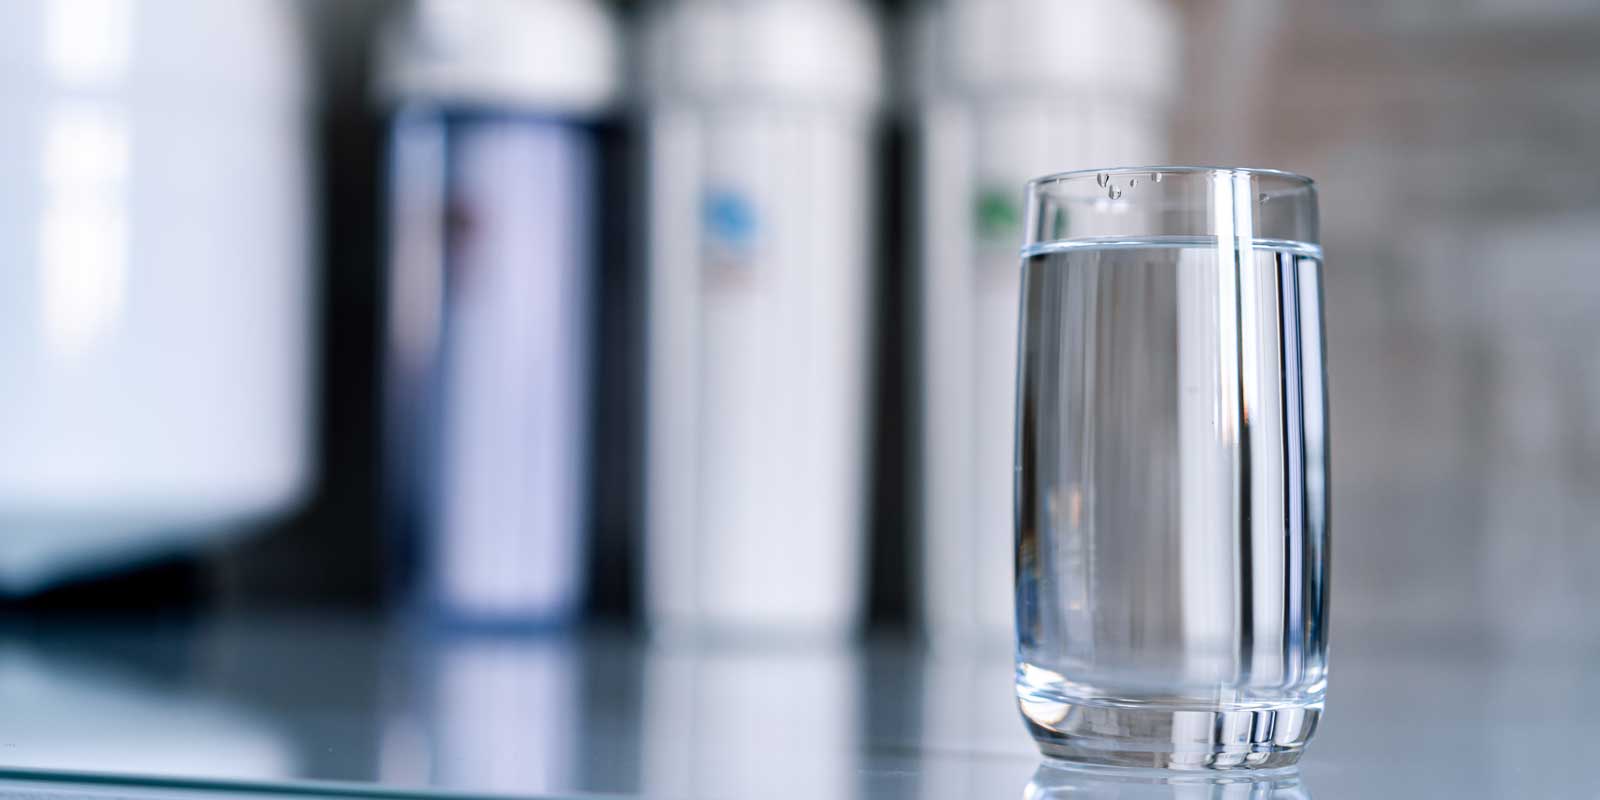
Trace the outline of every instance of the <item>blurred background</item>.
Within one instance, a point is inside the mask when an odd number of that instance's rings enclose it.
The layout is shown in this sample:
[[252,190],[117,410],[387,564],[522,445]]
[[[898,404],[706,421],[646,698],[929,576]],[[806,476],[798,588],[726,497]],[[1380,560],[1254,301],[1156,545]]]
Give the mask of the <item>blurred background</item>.
[[[685,3],[266,1],[231,7],[176,0],[57,0],[8,5],[0,58],[0,386],[0,607],[22,619],[59,611],[417,610],[472,624],[544,626],[582,620],[842,634],[859,628],[1005,635],[1009,550],[1010,346],[1019,184],[1033,174],[1127,162],[1238,164],[1302,171],[1321,184],[1334,449],[1334,639],[1416,628],[1515,642],[1592,633],[1581,612],[1600,602],[1590,565],[1600,562],[1600,361],[1586,335],[1600,322],[1599,231],[1600,11],[1579,2],[1286,3],[1255,0],[1126,3]],[[774,600],[740,578],[786,561],[797,574]]]
[[[1021,183],[1044,172],[1147,163],[1250,165],[1300,171],[1320,183],[1332,410],[1333,648],[1369,656],[1334,678],[1349,703],[1315,748],[1333,761],[1412,746],[1394,717],[1443,720],[1429,748],[1480,769],[1440,778],[1310,769],[1322,786],[1366,785],[1375,796],[1492,786],[1521,797],[1539,794],[1507,765],[1534,763],[1558,734],[1478,733],[1542,703],[1548,721],[1586,731],[1583,659],[1539,659],[1552,641],[1600,646],[1589,610],[1600,604],[1600,359],[1588,336],[1600,322],[1600,8],[1567,0],[1293,3],[1280,0],[696,0],[604,3],[597,0],[17,0],[0,9],[0,634],[7,763],[234,777],[357,779],[482,791],[744,791],[814,755],[793,788],[818,797],[873,793],[850,759],[861,745],[1021,753],[1021,761],[927,761],[923,797],[965,796],[1023,782],[1035,758],[1010,704],[1011,418]],[[1542,680],[1446,668],[1468,645],[1495,665],[1534,663]],[[362,620],[417,620],[449,641],[394,644]],[[781,645],[707,650],[676,644],[705,637]],[[551,632],[590,638],[465,636],[448,632]],[[1427,641],[1427,659],[1392,643]]]

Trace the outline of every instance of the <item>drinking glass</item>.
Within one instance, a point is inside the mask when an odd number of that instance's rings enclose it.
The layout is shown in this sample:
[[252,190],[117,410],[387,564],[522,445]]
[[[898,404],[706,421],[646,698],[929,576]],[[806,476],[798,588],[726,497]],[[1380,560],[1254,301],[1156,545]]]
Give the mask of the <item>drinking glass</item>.
[[1296,763],[1322,712],[1326,673],[1328,460],[1321,278],[1315,186],[1305,177],[1272,170],[1199,167],[1139,167],[1067,172],[1029,182],[1020,339],[1016,473],[1017,696],[1027,725],[1045,755],[1074,761],[1165,768],[1224,769],[1277,768]]

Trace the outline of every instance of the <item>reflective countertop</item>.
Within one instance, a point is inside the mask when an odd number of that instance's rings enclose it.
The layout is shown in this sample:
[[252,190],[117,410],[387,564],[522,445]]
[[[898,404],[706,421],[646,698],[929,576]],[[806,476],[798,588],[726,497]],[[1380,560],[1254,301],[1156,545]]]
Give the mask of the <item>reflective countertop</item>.
[[496,635],[438,631],[355,618],[249,617],[192,623],[80,622],[7,627],[0,640],[0,798],[233,796],[243,794],[589,796],[672,798],[1441,797],[1600,797],[1594,722],[1600,719],[1600,648],[1593,642],[1501,642],[1424,632],[1336,638],[1327,715],[1298,772],[1263,782],[1202,782],[1194,776],[1043,768],[1015,713],[1007,646],[939,646],[885,637],[854,645],[650,643],[614,630],[558,635]]

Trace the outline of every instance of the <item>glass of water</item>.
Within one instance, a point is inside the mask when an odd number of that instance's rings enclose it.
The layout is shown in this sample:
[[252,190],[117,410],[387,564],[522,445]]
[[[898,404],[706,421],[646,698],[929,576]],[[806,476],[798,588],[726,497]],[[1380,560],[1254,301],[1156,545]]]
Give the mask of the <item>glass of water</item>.
[[1326,392],[1316,194],[1309,178],[1271,170],[1187,167],[1142,167],[1070,172],[1030,181],[1023,277],[1016,462],[1017,692],[1021,711],[1043,754],[1072,761],[1162,768],[1241,769],[1285,767],[1297,761],[1323,710],[1326,672],[1328,468]]

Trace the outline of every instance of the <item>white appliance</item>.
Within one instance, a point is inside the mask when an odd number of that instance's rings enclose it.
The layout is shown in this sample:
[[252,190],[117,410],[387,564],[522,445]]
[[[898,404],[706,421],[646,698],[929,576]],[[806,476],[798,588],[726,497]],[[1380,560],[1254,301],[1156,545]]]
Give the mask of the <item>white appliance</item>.
[[386,403],[388,491],[395,536],[412,538],[419,603],[445,622],[520,626],[556,624],[571,619],[583,603],[589,521],[587,487],[595,310],[594,216],[597,146],[593,120],[607,110],[618,87],[618,30],[604,5],[592,0],[420,0],[385,31],[380,90],[395,107],[391,131]]
[[302,84],[305,61],[290,5],[276,0],[15,0],[6,4],[0,35],[0,332],[0,583],[0,594],[18,594],[249,529],[247,523],[295,505],[309,481],[308,319],[313,299],[308,279],[308,107]]
[[649,259],[645,607],[656,631],[714,631],[751,634],[842,636],[853,628],[863,608],[871,295],[872,152],[882,76],[878,27],[865,5],[848,0],[684,0],[658,5],[647,17],[643,49],[648,162]]
[[1033,177],[1069,169],[1161,163],[1168,158],[1168,119],[1177,80],[1176,21],[1173,9],[1160,0],[945,0],[920,7],[911,26],[919,165],[913,197],[919,198],[921,371],[920,518],[922,609],[925,629],[934,641],[1009,640],[1013,635],[1013,452],[1023,184]]

